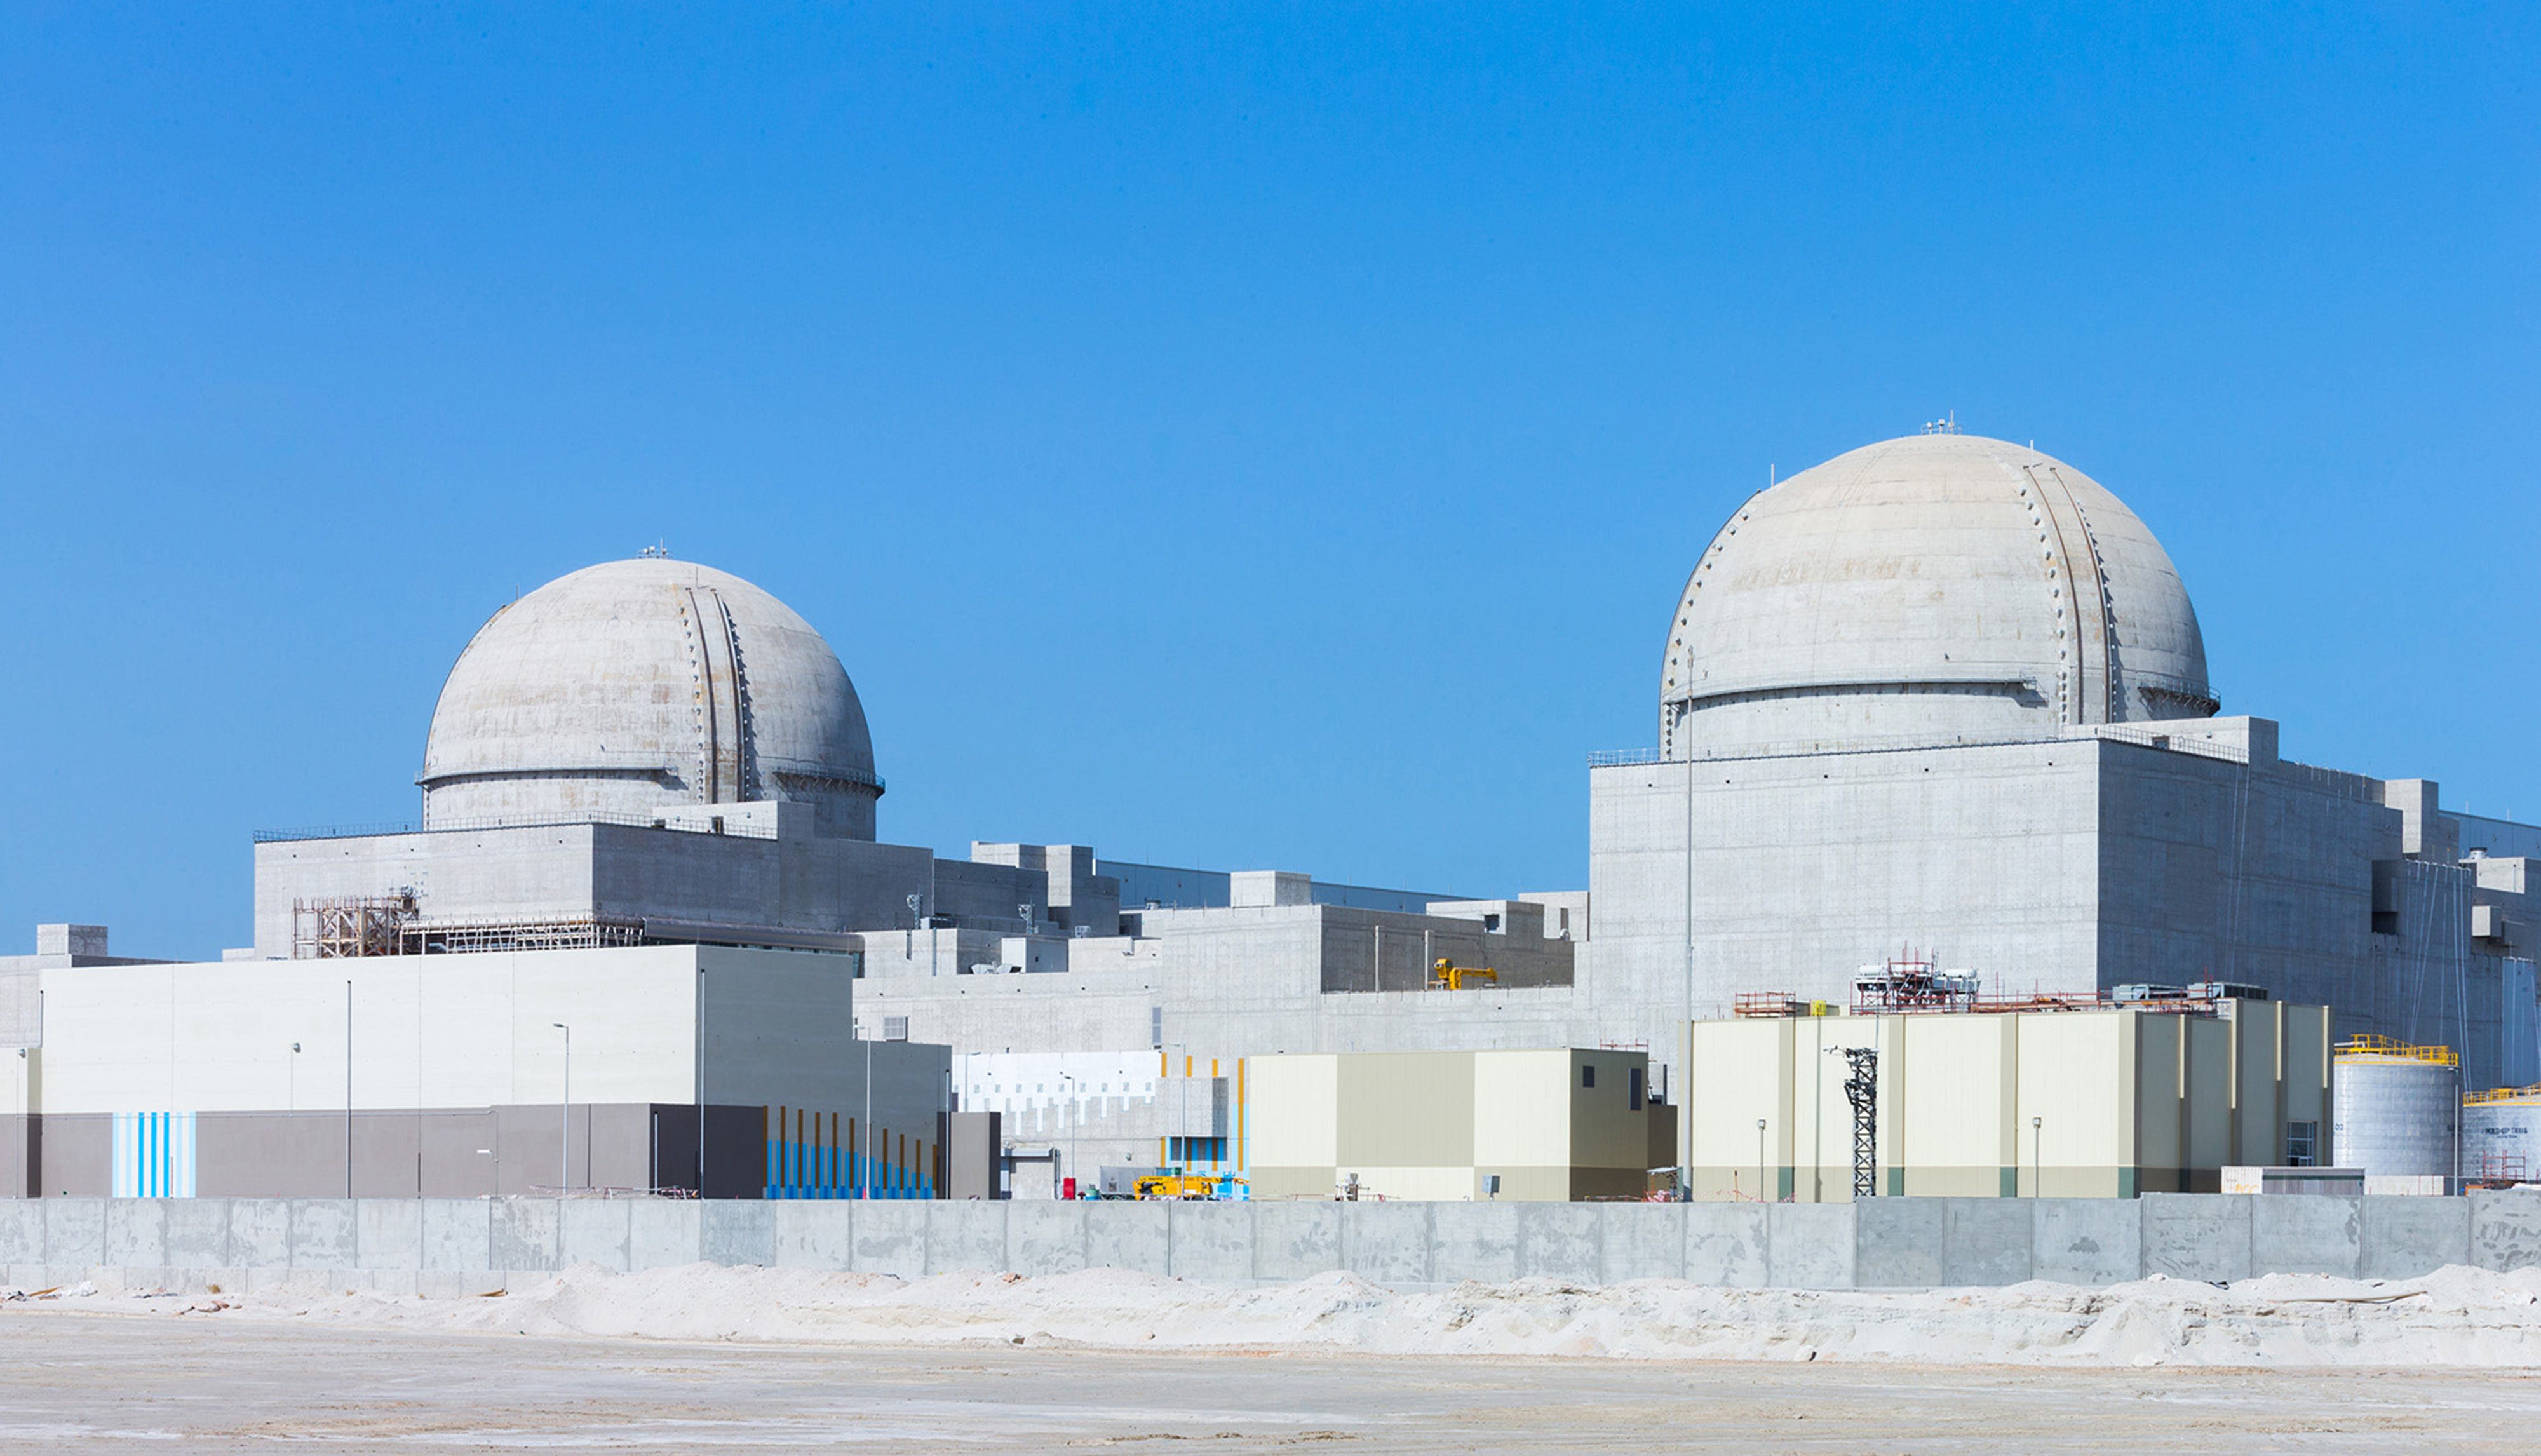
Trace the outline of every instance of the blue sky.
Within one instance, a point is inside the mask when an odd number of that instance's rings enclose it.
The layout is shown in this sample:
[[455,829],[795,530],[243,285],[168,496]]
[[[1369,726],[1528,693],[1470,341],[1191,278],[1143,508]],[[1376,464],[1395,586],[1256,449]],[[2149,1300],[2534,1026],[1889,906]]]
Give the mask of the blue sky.
[[1763,481],[1952,410],[1969,430],[2036,441],[2127,498],[2163,540],[2195,594],[2224,709],[2281,718],[2287,756],[2384,776],[2435,776],[2456,808],[2541,818],[2532,642],[2541,11],[2436,7],[1294,7],[308,8],[16,4],[0,17],[0,526],[17,591],[0,649],[0,952],[29,949],[36,920],[108,921],[125,954],[201,955],[248,941],[253,829],[407,818],[434,693],[487,613],[546,578],[658,542],[768,587],[829,634],[865,699],[884,775],[883,837],[955,849],[974,837],[1088,841],[1110,856],[1491,895],[1586,883],[1585,753],[1651,743],[1663,628],[1686,571],[1726,511]]

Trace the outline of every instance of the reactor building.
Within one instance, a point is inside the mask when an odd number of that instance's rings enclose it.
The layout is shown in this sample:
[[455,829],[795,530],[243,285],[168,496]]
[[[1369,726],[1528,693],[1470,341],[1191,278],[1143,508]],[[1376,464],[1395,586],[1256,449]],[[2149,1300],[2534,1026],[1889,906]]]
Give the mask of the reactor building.
[[[880,777],[862,703],[830,645],[776,598],[728,573],[656,555],[577,570],[495,613],[451,668],[425,741],[417,824],[257,835],[253,944],[205,966],[112,959],[94,927],[48,927],[35,956],[0,961],[0,1043],[27,1050],[0,1101],[0,1184],[89,1193],[176,1177],[179,1119],[192,1187],[314,1186],[507,1188],[591,1180],[778,1197],[821,1196],[846,1180],[940,1181],[941,1117],[994,1112],[1018,1181],[1086,1176],[1105,1163],[1248,1166],[1248,1061],[1263,1055],[1604,1049],[1644,1053],[1653,1099],[1683,1101],[1694,1022],[1727,1017],[1747,997],[1852,1005],[1902,960],[1993,1001],[2229,985],[2331,1008],[2336,1031],[2457,1047],[2470,1087],[2541,1082],[2534,976],[2541,829],[2446,812],[2430,780],[2386,780],[2283,760],[2272,720],[2222,715],[2188,590],[2150,530],[2113,494],[2067,463],[2001,440],[1935,432],[1870,445],[1784,479],[1743,503],[1698,554],[1663,633],[1654,748],[1590,757],[1587,886],[1478,899],[1325,883],[1292,869],[1206,870],[1101,858],[1090,845],[977,841],[963,860],[879,837]],[[518,1159],[488,1148],[516,1128]]]

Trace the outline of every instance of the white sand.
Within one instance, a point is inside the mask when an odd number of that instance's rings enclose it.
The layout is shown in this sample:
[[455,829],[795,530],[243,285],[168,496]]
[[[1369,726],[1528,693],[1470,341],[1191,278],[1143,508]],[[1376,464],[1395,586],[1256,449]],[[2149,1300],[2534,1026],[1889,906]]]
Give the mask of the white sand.
[[0,1314],[36,1308],[458,1332],[899,1347],[1013,1345],[1142,1350],[1242,1350],[1679,1359],[1765,1359],[2105,1366],[2111,1365],[2541,1367],[2541,1269],[2504,1274],[2456,1267],[2414,1280],[2371,1281],[2277,1274],[2224,1287],[2159,1277],[2093,1290],[2054,1283],[1908,1292],[1740,1290],[1653,1280],[1586,1288],[1543,1279],[1400,1292],[1339,1273],[1274,1286],[1238,1287],[1102,1270],[1052,1277],[960,1274],[918,1278],[698,1265],[622,1275],[585,1265],[505,1294],[446,1299],[283,1292],[157,1297],[66,1291],[38,1301],[0,1303]]

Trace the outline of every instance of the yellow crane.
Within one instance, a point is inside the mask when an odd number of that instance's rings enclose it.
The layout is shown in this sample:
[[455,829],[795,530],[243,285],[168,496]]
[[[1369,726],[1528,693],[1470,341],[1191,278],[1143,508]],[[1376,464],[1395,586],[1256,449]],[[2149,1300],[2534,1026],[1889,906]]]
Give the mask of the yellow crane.
[[1432,985],[1452,990],[1459,990],[1484,984],[1496,985],[1498,981],[1496,971],[1487,968],[1460,968],[1455,966],[1450,958],[1440,958],[1434,962]]

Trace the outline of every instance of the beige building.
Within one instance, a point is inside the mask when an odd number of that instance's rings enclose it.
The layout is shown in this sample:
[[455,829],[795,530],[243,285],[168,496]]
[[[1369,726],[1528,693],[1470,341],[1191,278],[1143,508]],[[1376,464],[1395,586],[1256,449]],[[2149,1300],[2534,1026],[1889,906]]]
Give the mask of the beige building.
[[[1578,1049],[1268,1056],[1250,1059],[1252,1196],[1258,1200],[1338,1197],[1355,1179],[1359,1199],[1574,1201],[1594,1198],[1639,1198],[1647,1190],[1656,1120],[1647,1098],[1644,1053]],[[1672,1126],[1655,1128],[1656,1159],[1664,1163]]]
[[2217,1192],[2221,1167],[2323,1161],[2330,1119],[2329,1008],[2268,1001],[2223,1001],[2213,1014],[2112,1007],[2028,1012],[1762,1017],[1693,1023],[1684,1113],[1691,1123],[1692,1197],[1842,1201],[1852,1197],[1853,1124],[1845,1048],[1877,1052],[1875,1187],[1881,1196],[2133,1197],[2145,1192]]

